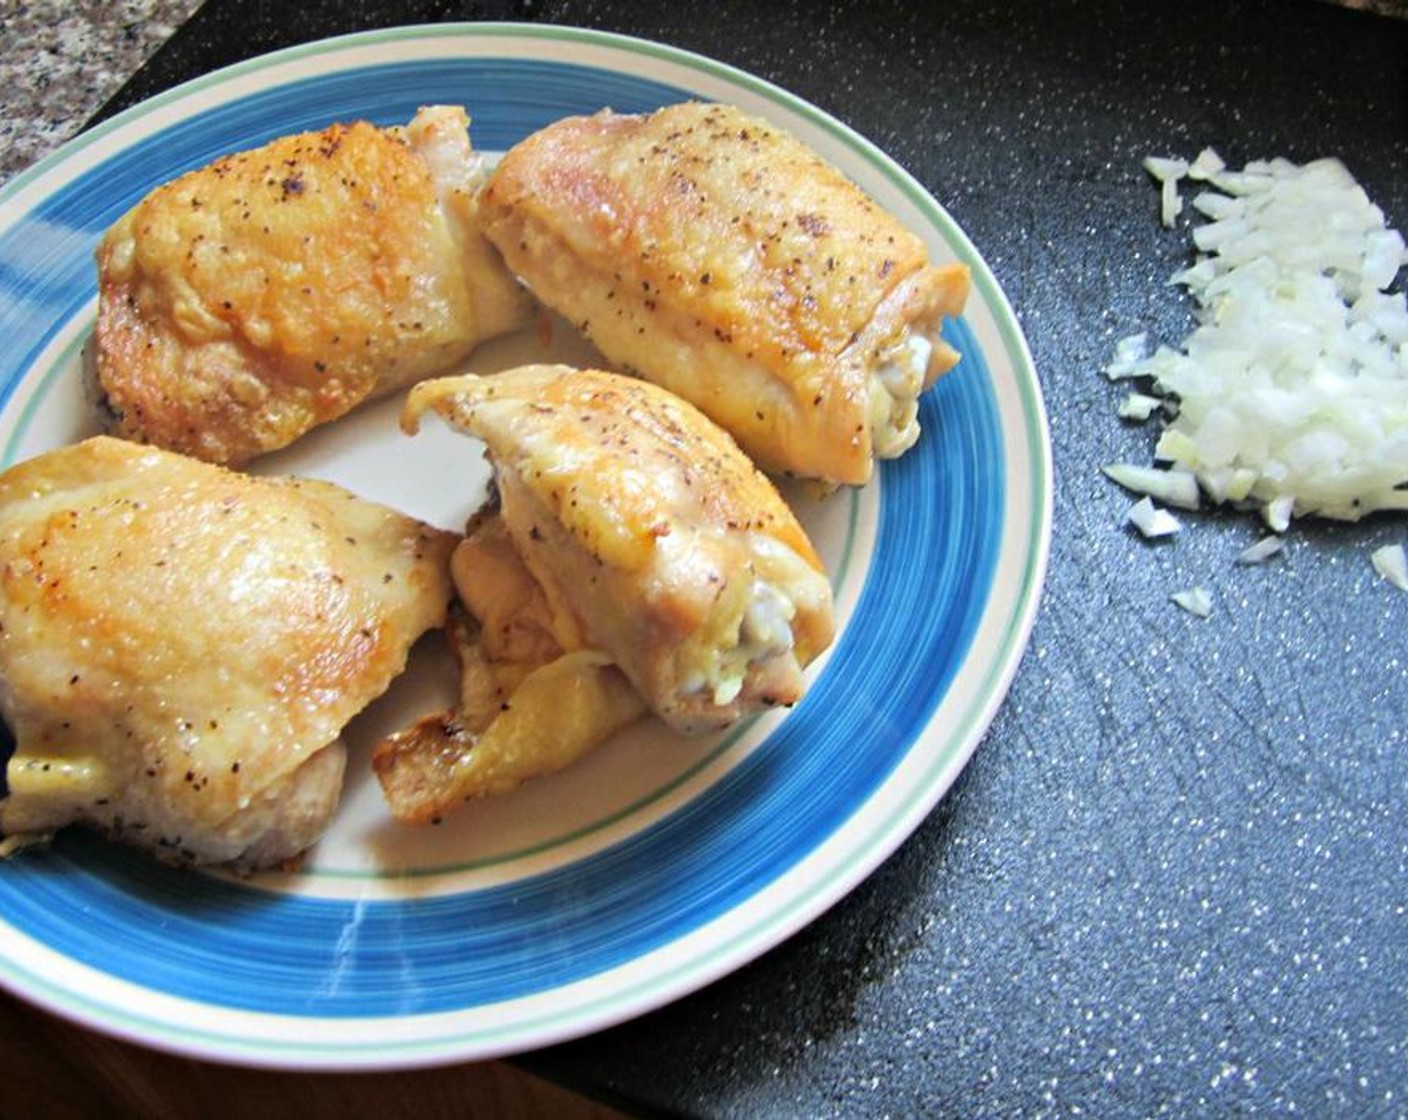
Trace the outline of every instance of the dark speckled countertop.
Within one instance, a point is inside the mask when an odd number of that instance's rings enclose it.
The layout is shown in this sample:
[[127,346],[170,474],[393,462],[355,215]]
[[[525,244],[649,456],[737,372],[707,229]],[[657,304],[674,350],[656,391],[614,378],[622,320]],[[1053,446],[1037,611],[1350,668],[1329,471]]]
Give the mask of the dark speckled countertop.
[[[1151,434],[1114,419],[1119,390],[1098,373],[1118,338],[1142,329],[1171,342],[1187,331],[1187,308],[1164,282],[1187,256],[1186,232],[1163,230],[1141,157],[1217,148],[1227,160],[1340,155],[1397,228],[1408,228],[1408,22],[1317,3],[1202,0],[1148,7],[1105,0],[832,4],[722,0],[703,19],[694,5],[608,1],[211,3],[183,25],[109,107],[114,110],[196,73],[268,49],[344,30],[440,19],[510,18],[625,31],[700,52],[776,81],[858,129],[914,172],[968,233],[1008,294],[1031,344],[1049,410],[1056,488],[1051,566],[1039,618],[1009,696],[958,784],[908,842],[859,889],[784,945],[707,989],[632,1023],[520,1059],[524,1065],[642,1112],[720,1116],[1408,1115],[1408,597],[1374,575],[1368,552],[1407,537],[1403,517],[1297,526],[1284,555],[1257,569],[1231,562],[1259,533],[1252,519],[1222,514],[1192,515],[1175,543],[1153,548],[1120,526],[1129,499],[1101,476],[1102,463],[1149,460]],[[1212,590],[1215,614],[1201,621],[1169,604],[1169,591],[1195,582]],[[190,4],[125,4],[178,19]]]

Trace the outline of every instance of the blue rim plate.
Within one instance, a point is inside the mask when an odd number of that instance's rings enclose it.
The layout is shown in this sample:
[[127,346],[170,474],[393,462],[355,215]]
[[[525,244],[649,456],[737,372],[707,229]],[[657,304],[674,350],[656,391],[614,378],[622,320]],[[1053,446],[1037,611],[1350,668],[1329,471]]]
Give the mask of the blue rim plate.
[[[169,91],[88,132],[14,180],[0,194],[0,465],[83,435],[90,423],[77,376],[96,301],[92,251],[100,232],[154,185],[223,153],[341,118],[403,123],[424,103],[465,103],[479,149],[498,152],[555,118],[605,107],[632,112],[691,97],[731,101],[794,131],[925,237],[936,259],[968,262],[976,285],[965,314],[946,328],[964,361],[923,399],[921,444],[862,489],[799,504],[835,582],[841,628],[802,705],[712,740],[684,743],[644,724],[575,767],[429,833],[395,827],[380,804],[357,744],[423,708],[442,681],[429,653],[351,731],[354,767],[337,822],[300,872],[244,879],[170,870],[88,835],[68,835],[0,864],[0,981],[13,992],[89,1026],[177,1053],[249,1064],[314,1069],[407,1067],[504,1055],[601,1029],[681,996],[751,960],[820,914],[872,871],[921,821],[960,773],[1005,694],[1028,637],[1044,577],[1051,521],[1049,442],[1041,394],[1027,347],[1006,299],[968,237],[916,181],[873,145],[811,105],[766,82],[700,56],[626,37],[562,28],[483,24],[394,29],[314,43],[236,65]],[[462,517],[474,469],[449,507],[435,507],[437,461],[478,462],[477,448],[451,433],[409,441],[394,430],[394,401],[304,442],[266,468],[321,474],[433,520]],[[472,359],[487,367],[520,359],[526,338]]]

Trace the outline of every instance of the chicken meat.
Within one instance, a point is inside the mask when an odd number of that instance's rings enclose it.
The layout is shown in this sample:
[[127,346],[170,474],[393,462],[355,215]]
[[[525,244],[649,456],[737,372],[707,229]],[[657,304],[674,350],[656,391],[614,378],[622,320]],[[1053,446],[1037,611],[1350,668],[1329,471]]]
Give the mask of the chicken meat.
[[74,824],[88,825],[175,863],[268,867],[296,857],[320,837],[341,797],[345,750],[340,737],[347,722],[390,685],[420,633],[442,624],[452,595],[448,560],[457,537],[321,481],[251,477],[176,454],[100,435],[22,463],[0,475],[0,710],[15,742],[0,806],[0,826],[10,847]]
[[719,730],[756,711],[797,703],[806,689],[804,670],[831,642],[835,629],[830,583],[809,538],[775,488],[721,429],[691,405],[651,383],[605,371],[538,365],[495,374],[433,380],[411,390],[403,420],[412,431],[428,409],[485,443],[494,470],[495,499],[475,520],[451,562],[458,598],[469,614],[461,656],[466,675],[462,707],[378,747],[373,761],[398,817],[432,820],[462,799],[511,788],[519,780],[558,768],[647,710],[685,735]]
[[897,457],[919,438],[918,401],[922,391],[960,359],[942,335],[945,320],[961,314],[970,288],[969,268],[962,263],[932,264],[924,242],[812,150],[778,128],[728,105],[687,102],[641,116],[604,112],[555,121],[509,150],[491,175],[484,196],[485,232],[536,296],[584,333],[610,362],[673,390],[722,425],[763,469],[840,485],[865,483],[877,458]]
[[530,321],[533,304],[480,231],[479,199],[486,168],[470,144],[467,114],[458,105],[424,107],[406,127],[380,128],[361,121],[276,139],[261,148],[226,156],[154,190],[106,231],[97,253],[100,298],[92,359],[98,397],[109,433],[235,466],[284,445],[363,402],[451,369],[480,342]]

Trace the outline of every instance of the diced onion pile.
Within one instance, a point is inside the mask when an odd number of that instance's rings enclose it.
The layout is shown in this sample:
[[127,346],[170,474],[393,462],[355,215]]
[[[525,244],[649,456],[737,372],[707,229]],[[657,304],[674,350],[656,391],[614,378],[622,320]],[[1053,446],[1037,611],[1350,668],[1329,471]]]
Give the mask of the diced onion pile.
[[1198,260],[1173,278],[1195,298],[1196,329],[1176,348],[1162,345],[1149,354],[1143,335],[1123,340],[1106,372],[1112,379],[1147,378],[1149,390],[1127,400],[1121,414],[1136,418],[1161,411],[1144,399],[1154,394],[1173,414],[1156,445],[1155,458],[1171,470],[1118,466],[1108,472],[1129,489],[1156,495],[1170,488],[1186,498],[1187,474],[1210,500],[1258,508],[1274,530],[1285,531],[1294,515],[1354,520],[1375,510],[1408,510],[1408,314],[1403,293],[1386,291],[1408,259],[1403,240],[1340,162],[1327,158],[1299,166],[1282,159],[1253,162],[1240,171],[1228,170],[1214,152],[1206,151],[1194,161],[1151,159],[1144,164],[1161,186],[1163,219],[1170,225],[1183,206],[1177,187],[1184,178],[1208,183],[1190,202],[1208,221],[1193,228]]

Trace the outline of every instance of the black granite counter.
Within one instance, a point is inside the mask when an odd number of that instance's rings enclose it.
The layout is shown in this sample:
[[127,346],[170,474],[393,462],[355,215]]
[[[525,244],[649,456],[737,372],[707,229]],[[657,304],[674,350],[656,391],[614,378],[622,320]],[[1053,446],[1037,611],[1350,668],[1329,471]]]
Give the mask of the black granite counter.
[[[1188,256],[1186,232],[1163,230],[1141,158],[1214,147],[1228,160],[1339,155],[1399,229],[1408,226],[1408,23],[1316,3],[1209,0],[1146,7],[1103,0],[1018,0],[1004,4],[820,3],[726,0],[710,6],[594,0],[256,4],[212,1],[201,7],[109,105],[109,113],[197,73],[272,48],[342,31],[442,19],[522,19],[628,32],[710,55],[783,85],[861,131],[916,175],[966,230],[1008,294],[1031,343],[1049,411],[1057,491],[1051,565],[1040,616],[1009,697],[958,784],[914,836],[856,892],[791,940],[732,976],[639,1021],[522,1059],[524,1065],[641,1111],[719,1116],[1405,1115],[1408,1098],[1408,597],[1374,575],[1368,552],[1407,536],[1403,517],[1296,526],[1284,555],[1257,569],[1232,563],[1259,528],[1244,516],[1192,514],[1176,543],[1153,548],[1120,525],[1129,498],[1101,477],[1102,463],[1148,459],[1152,435],[1114,419],[1119,390],[1099,374],[1116,339],[1142,329],[1174,342],[1188,329],[1188,308],[1165,280]],[[1169,592],[1195,582],[1213,591],[1215,613],[1202,621],[1169,604]]]

